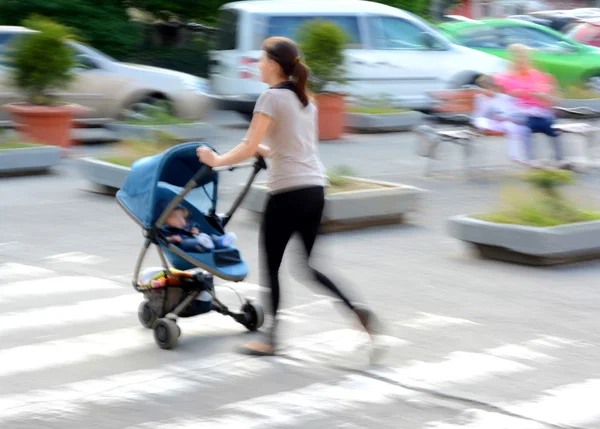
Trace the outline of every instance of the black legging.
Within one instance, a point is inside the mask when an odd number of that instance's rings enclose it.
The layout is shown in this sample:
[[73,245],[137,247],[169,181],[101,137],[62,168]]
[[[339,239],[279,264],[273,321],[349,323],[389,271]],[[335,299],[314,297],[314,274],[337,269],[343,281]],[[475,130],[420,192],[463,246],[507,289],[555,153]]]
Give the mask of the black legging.
[[353,310],[354,307],[350,301],[334,284],[330,279],[310,266],[309,260],[320,226],[325,200],[323,187],[309,187],[275,194],[269,197],[264,214],[261,235],[265,253],[267,276],[271,294],[271,308],[274,317],[273,336],[276,323],[276,315],[278,310],[280,297],[279,270],[286,247],[294,232],[298,232],[302,239],[306,252],[306,260],[309,267],[316,280]]

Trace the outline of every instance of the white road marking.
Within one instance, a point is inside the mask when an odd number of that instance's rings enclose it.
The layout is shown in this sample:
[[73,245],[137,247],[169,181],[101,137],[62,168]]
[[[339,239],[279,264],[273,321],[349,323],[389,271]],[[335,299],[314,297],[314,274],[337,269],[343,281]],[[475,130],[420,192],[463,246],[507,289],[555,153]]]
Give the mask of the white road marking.
[[56,388],[31,391],[23,394],[0,396],[0,422],[25,416],[42,416],[65,417],[85,413],[90,405],[111,405],[129,401],[147,401],[153,399],[169,397],[199,390],[209,389],[219,382],[227,382],[231,379],[259,377],[270,365],[268,361],[257,359],[249,359],[238,354],[231,353],[215,355],[210,357],[191,360],[158,368],[128,372],[95,379],[85,380],[60,386]]
[[475,409],[464,412],[461,417],[459,423],[453,423],[440,421],[438,422],[431,422],[426,425],[424,429],[547,429],[546,425],[507,415]]
[[464,319],[452,317],[444,316],[421,312],[421,317],[406,321],[397,322],[397,324],[416,329],[423,329],[427,330],[450,326],[465,325],[479,325],[481,324]]
[[600,419],[600,408],[599,404],[600,392],[600,379],[590,379],[583,382],[566,385],[552,390],[546,391],[544,395],[535,401],[527,402],[504,407],[511,412],[541,421],[550,422],[557,425],[570,426],[579,426],[586,425],[596,420]]
[[123,285],[110,281],[110,280],[87,276],[60,276],[42,279],[25,280],[0,286],[0,302],[17,299],[38,296],[47,296],[100,290],[123,289]]
[[534,420],[560,426],[569,427],[578,426],[582,427],[595,423],[600,423],[600,408],[597,401],[600,396],[600,379],[590,379],[583,382],[571,384],[547,391],[539,398],[535,400],[508,405],[499,405],[505,410],[525,418],[511,417],[504,414],[476,409],[467,410],[460,415],[461,423],[432,422],[425,427],[431,429],[546,429],[547,425],[531,421]]
[[81,252],[69,252],[67,253],[58,254],[43,258],[51,262],[85,264],[96,264],[108,261],[108,259],[96,255],[92,255]]
[[[278,358],[253,359],[236,353],[223,353],[219,355],[166,365],[153,369],[134,371],[66,384],[52,389],[36,390],[24,393],[0,396],[0,425],[4,421],[24,416],[60,415],[65,416],[85,413],[92,404],[117,404],[127,401],[146,401],[163,397],[170,397],[209,388],[218,383],[225,383],[232,378],[250,378],[257,377],[276,364],[293,365],[293,360]],[[71,355],[75,352],[87,354],[78,360],[90,358],[92,350],[106,356],[114,356],[118,344],[128,347],[127,351],[145,346],[150,349],[156,349],[149,330],[143,330],[146,335],[138,336],[132,335],[125,337],[122,331],[111,331],[100,336],[96,334],[82,337],[68,349],[70,344],[54,342],[55,347],[61,353],[51,354],[47,342],[40,351],[22,349],[15,358],[25,358],[26,352],[37,353],[38,358],[47,367],[57,363],[57,358],[62,357],[70,363],[75,363]],[[290,339],[285,346],[296,349],[300,348],[310,354],[318,354],[325,347],[333,354],[345,356],[356,337],[351,330],[336,330]],[[7,362],[0,350],[0,366]],[[111,343],[108,338],[120,337],[119,343]],[[75,344],[86,344],[75,351]],[[39,358],[41,352],[45,353],[44,359]],[[20,369],[27,369],[24,363]]]
[[522,372],[534,369],[529,366],[510,360],[481,353],[476,353],[457,351],[450,354],[444,361],[435,363],[423,362],[416,362],[410,367],[387,370],[372,370],[371,373],[389,380],[416,387],[431,389],[438,389],[451,383],[459,384],[481,382],[498,375]]
[[[0,350],[0,377],[77,364],[101,357],[109,357],[113,358],[133,352],[146,353],[158,350],[153,338],[152,331],[140,327],[120,329],[39,343]],[[213,332],[226,332],[230,330],[239,330],[244,328],[233,320],[216,313],[203,315],[203,323],[197,323],[192,319],[180,319],[178,323],[182,327],[183,335],[206,334]]]
[[46,328],[75,323],[83,323],[97,321],[103,319],[113,318],[132,315],[136,313],[139,304],[143,299],[142,295],[134,294],[125,295],[111,298],[82,301],[70,305],[54,306],[30,309],[30,310],[0,314],[0,326],[2,326],[0,337],[14,331],[31,328]]
[[[4,263],[0,265],[0,277],[4,283],[6,280],[21,279],[29,277],[47,277],[56,275],[53,271],[38,267],[16,263]],[[4,288],[1,285],[0,288]]]
[[[218,410],[219,414],[212,419],[200,420],[191,420],[183,419],[173,422],[155,422],[143,424],[130,429],[249,429],[268,427],[282,427],[301,424],[314,419],[321,418],[359,408],[365,404],[389,404],[399,399],[409,400],[425,395],[420,392],[404,388],[396,384],[361,375],[350,375],[335,383],[316,383],[297,389],[272,394],[226,405]],[[530,370],[528,366],[505,359],[476,353],[454,352],[441,362],[421,362],[401,368],[390,368],[370,372],[381,375],[394,381],[410,382],[426,387],[440,389],[452,384],[465,385],[480,382],[495,376]],[[228,414],[222,415],[223,410]]]
[[486,350],[486,353],[492,355],[500,357],[517,359],[538,361],[541,362],[556,360],[557,359],[544,353],[538,352],[522,345],[512,344],[506,345]]

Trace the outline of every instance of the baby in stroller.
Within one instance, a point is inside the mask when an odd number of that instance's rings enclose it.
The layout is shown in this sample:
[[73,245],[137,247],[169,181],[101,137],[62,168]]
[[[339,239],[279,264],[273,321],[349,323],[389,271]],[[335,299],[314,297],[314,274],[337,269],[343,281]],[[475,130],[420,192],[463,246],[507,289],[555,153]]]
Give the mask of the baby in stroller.
[[[235,242],[237,237],[233,232],[229,232],[221,236],[209,236],[208,234],[201,232],[197,225],[189,221],[190,212],[183,206],[178,206],[167,218],[161,231],[168,241],[175,244],[184,251],[189,252],[205,252],[217,248],[224,248],[231,247]],[[169,204],[165,203],[165,208]]]

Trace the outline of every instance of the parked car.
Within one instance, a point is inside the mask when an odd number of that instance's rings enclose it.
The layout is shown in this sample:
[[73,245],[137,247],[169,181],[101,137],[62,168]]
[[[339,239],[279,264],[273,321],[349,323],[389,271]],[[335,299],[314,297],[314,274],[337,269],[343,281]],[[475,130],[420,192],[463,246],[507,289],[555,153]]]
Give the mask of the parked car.
[[512,16],[508,16],[507,19],[519,20],[527,22],[531,22],[540,25],[552,28],[551,27],[552,22],[550,20],[538,18],[528,15],[514,15]]
[[563,10],[551,10],[534,12],[529,15],[532,17],[549,21],[550,23],[549,27],[557,31],[564,33],[568,32],[574,24],[575,25],[583,20],[595,17],[600,17],[600,9],[594,8],[579,8],[581,9]]
[[330,0],[305,0],[300,2],[286,1],[240,1],[221,6],[215,50],[211,51],[210,76],[212,87],[222,109],[238,111],[250,119],[257,98],[267,87],[260,79],[258,65],[262,43],[268,36],[284,36],[294,39],[300,26],[310,20],[318,18],[333,21],[345,29],[351,39],[345,50],[348,84],[343,88],[351,97],[389,95],[392,103],[418,109],[431,107],[431,101],[425,91],[453,88],[472,83],[481,73],[492,73],[505,69],[505,61],[449,42],[437,29],[423,20],[407,12],[375,2],[355,0],[340,1]]
[[585,87],[590,90],[600,92],[600,49],[585,45],[573,40],[562,34],[546,27],[522,21],[503,19],[488,19],[473,23],[467,22],[440,24],[440,27],[445,34],[454,41],[468,47],[503,58],[508,58],[508,46],[512,44],[521,44],[534,48],[533,59],[539,69],[555,76],[561,86],[565,89],[572,86]]
[[581,43],[592,46],[596,47],[600,47],[600,18],[595,18],[584,21],[573,26],[567,34],[567,36]]
[[[185,118],[202,120],[211,107],[210,88],[209,81],[190,75],[165,69],[140,65],[122,63],[91,47],[75,42],[67,42],[73,51],[76,61],[75,78],[67,90],[60,93],[60,98],[67,102],[80,104],[93,109],[85,119],[120,119],[128,117],[132,111],[139,111],[160,100],[166,100],[172,108],[174,115]],[[12,83],[10,66],[5,55],[18,37],[24,37],[34,31],[23,27],[0,26],[0,105],[12,102],[24,101],[25,97],[17,91]],[[0,108],[0,121],[8,121],[10,114]]]

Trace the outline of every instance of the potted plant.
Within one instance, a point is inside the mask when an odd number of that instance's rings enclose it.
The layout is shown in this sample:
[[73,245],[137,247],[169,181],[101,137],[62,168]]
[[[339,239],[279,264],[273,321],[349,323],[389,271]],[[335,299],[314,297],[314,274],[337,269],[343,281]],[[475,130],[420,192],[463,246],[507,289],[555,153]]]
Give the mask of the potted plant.
[[298,39],[305,60],[310,68],[310,86],[315,95],[315,99],[318,106],[319,136],[321,140],[333,140],[341,137],[345,123],[345,104],[344,95],[331,89],[331,84],[345,84],[344,47],[349,39],[345,31],[334,22],[318,19],[308,21],[300,30]]
[[450,233],[453,237],[474,245],[482,257],[530,265],[545,265],[589,259],[600,256],[600,212],[582,208],[561,193],[559,188],[573,182],[573,172],[558,170],[534,170],[524,175],[524,180],[534,187],[526,192],[516,191],[508,193],[505,199],[505,206],[494,212],[455,216],[449,220]]
[[28,141],[65,147],[70,145],[70,132],[73,116],[86,109],[81,106],[72,104],[61,103],[52,92],[67,87],[74,77],[72,70],[75,64],[73,54],[66,43],[71,36],[68,28],[42,17],[33,17],[24,22],[25,26],[36,31],[18,39],[7,53],[7,57],[12,69],[12,78],[16,87],[20,90],[26,99],[25,102],[10,103],[4,106],[12,115],[22,139]]

